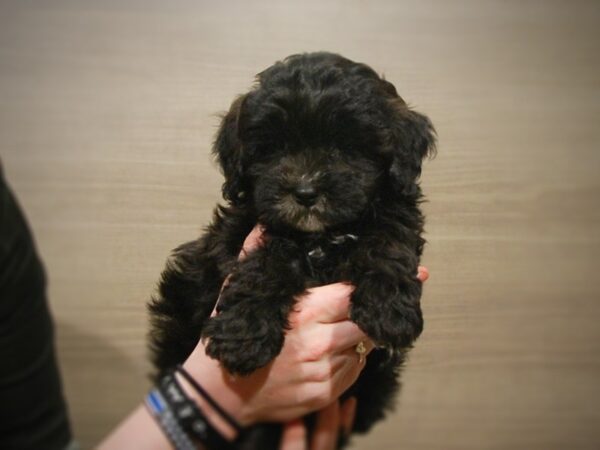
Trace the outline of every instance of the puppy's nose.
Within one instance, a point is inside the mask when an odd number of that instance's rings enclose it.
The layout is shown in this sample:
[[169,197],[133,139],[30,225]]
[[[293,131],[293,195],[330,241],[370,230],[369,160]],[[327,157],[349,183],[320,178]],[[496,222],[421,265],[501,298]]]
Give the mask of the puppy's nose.
[[305,206],[311,206],[315,204],[318,196],[317,192],[315,188],[312,184],[305,182],[300,182],[296,187],[294,191],[294,195],[297,202]]

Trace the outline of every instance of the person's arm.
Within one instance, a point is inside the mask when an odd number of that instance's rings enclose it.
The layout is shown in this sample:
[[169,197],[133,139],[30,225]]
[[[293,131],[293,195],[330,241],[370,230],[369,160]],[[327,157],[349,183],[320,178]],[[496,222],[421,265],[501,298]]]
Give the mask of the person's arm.
[[[360,358],[355,349],[359,342],[365,342],[368,351],[372,350],[372,343],[356,325],[347,319],[352,286],[337,282],[331,285],[310,289],[300,298],[290,318],[291,329],[287,332],[282,352],[273,362],[246,377],[232,377],[214,360],[206,355],[204,343],[200,341],[183,366],[229,414],[243,426],[266,421],[286,422],[282,439],[282,450],[304,449],[305,433],[302,422],[295,420],[309,413],[321,409],[310,450],[330,450],[329,442],[336,442],[340,426],[348,433],[351,429],[356,405],[354,399],[349,399],[341,406],[336,399],[356,380],[367,358]],[[125,446],[130,448],[171,449],[171,444],[144,406],[139,406],[99,445],[101,450],[119,449]],[[231,440],[236,437],[236,432],[184,379],[178,378],[186,394],[196,402],[205,416],[222,435]],[[261,244],[262,230],[257,226],[244,242],[240,258]],[[427,269],[420,267],[418,277],[424,282],[428,277]]]
[[171,444],[161,429],[145,407],[144,405],[140,405],[132,412],[99,444],[98,449],[110,449],[135,448],[151,450],[159,450],[172,449]]
[[[356,380],[365,363],[365,358],[361,362],[355,348],[360,341],[370,342],[358,327],[347,319],[349,298],[353,288],[346,284],[338,283],[331,285],[310,289],[306,295],[299,299],[296,310],[290,318],[291,328],[286,335],[284,346],[279,356],[270,364],[245,377],[233,377],[222,368],[217,361],[205,355],[204,344],[200,342],[183,366],[229,414],[243,426],[266,421],[286,422],[322,408],[330,404]],[[100,444],[100,449],[141,448],[169,448],[169,443],[154,420],[144,407],[138,407],[117,429]],[[185,380],[180,379],[183,388],[190,397],[195,400],[208,419],[226,438],[235,439],[235,432],[191,387]],[[372,344],[367,344],[368,350],[372,349]]]
[[[185,363],[187,368],[224,409],[243,425],[250,425],[264,420],[287,422],[282,439],[282,450],[305,449],[305,431],[301,421],[294,420],[310,412],[325,408],[321,413],[319,432],[315,433],[311,450],[328,450],[324,443],[336,441],[340,422],[347,433],[351,427],[355,406],[350,399],[342,406],[337,421],[331,414],[340,394],[354,382],[363,366],[355,350],[357,343],[363,340],[369,342],[355,324],[343,319],[347,317],[351,287],[343,284],[335,284],[309,290],[309,294],[301,299],[291,319],[292,328],[288,333],[282,352],[273,363],[247,377],[233,378],[204,353],[204,346],[201,341]],[[145,407],[140,406],[100,444],[100,449],[105,450],[125,448],[168,449],[172,446]],[[203,412],[224,435],[233,438],[235,434],[206,404]],[[418,277],[424,282],[430,277],[427,269],[420,266]],[[188,386],[187,392],[198,400],[198,396]]]

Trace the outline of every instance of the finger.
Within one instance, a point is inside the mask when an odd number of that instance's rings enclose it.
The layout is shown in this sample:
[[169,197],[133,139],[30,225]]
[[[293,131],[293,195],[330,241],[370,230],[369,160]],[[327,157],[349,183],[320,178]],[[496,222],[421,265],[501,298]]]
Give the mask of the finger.
[[339,404],[338,399],[323,409],[318,413],[314,433],[311,442],[310,450],[335,450],[337,442],[340,425]]
[[331,371],[330,376],[326,377],[320,381],[308,381],[303,384],[302,390],[307,398],[312,398],[316,400],[313,404],[314,410],[321,408],[338,398],[344,392],[356,381],[366,363],[366,358],[361,363],[357,354],[349,353],[342,358],[338,360],[343,362],[340,367]]
[[358,362],[362,362],[375,347],[371,340],[363,340],[365,350],[362,354],[362,358],[355,345],[342,351],[336,352],[327,351],[323,356],[310,360],[304,360],[303,364],[302,375],[306,378],[316,381],[325,381],[333,376],[333,374],[341,370],[344,371]]
[[225,279],[222,285],[214,307],[211,313],[210,317],[213,317],[217,315],[217,308],[223,291],[227,286],[228,285],[231,274],[229,274]]
[[306,450],[306,429],[302,419],[296,419],[296,420],[289,422],[284,425],[281,441],[280,450]]
[[356,397],[350,397],[341,405],[340,410],[340,424],[344,434],[346,437],[350,435],[353,427],[356,411],[357,402]]
[[418,269],[418,273],[417,278],[423,283],[427,281],[429,277],[429,273],[428,269],[424,266],[419,266]]
[[[372,340],[367,338],[360,341],[363,347],[362,350],[359,346],[359,343],[348,348],[342,352],[337,354],[349,357],[354,360],[359,359],[357,360],[365,359],[370,354],[372,350],[376,347]],[[360,357],[362,353],[362,358]]]
[[[264,228],[261,224],[257,224],[251,231],[244,241],[242,248],[237,259],[241,260],[246,257],[249,253],[257,248],[264,243]],[[211,318],[217,314],[216,310],[221,294],[227,285],[232,274],[228,274],[222,285],[220,290],[219,297],[211,314]]]
[[251,252],[257,248],[264,244],[264,228],[261,224],[257,224],[251,231],[245,240],[242,246],[238,259],[243,259]]
[[333,398],[337,398],[353,384],[355,383],[366,364],[366,358],[360,358],[358,354],[355,354],[347,358],[345,367],[342,368],[336,372],[334,372],[331,379],[329,388]]
[[301,297],[297,305],[301,309],[301,313],[309,319],[315,319],[319,322],[324,323],[331,323],[346,319],[348,318],[348,314],[350,302],[350,297],[354,289],[352,285],[345,283],[334,283],[328,285],[307,289],[306,294]]
[[331,378],[339,377],[338,379],[344,376],[348,371],[352,371],[357,368],[360,370],[366,365],[368,355],[375,347],[371,341],[364,341],[365,352],[358,352],[356,347],[352,347],[340,353],[331,356],[327,363],[331,368]]
[[322,324],[318,326],[323,330],[319,332],[325,337],[320,339],[326,339],[329,343],[326,349],[334,353],[341,352],[354,347],[360,342],[370,341],[367,335],[355,323],[348,320],[344,320],[330,324]]
[[314,361],[304,361],[303,374],[305,378],[316,381],[326,381],[332,378],[336,372],[345,372],[358,363],[362,365],[364,364],[368,355],[375,347],[371,340],[364,340],[365,350],[361,359],[361,354],[356,351],[356,346],[352,346],[344,351],[336,353],[332,353],[327,356]]

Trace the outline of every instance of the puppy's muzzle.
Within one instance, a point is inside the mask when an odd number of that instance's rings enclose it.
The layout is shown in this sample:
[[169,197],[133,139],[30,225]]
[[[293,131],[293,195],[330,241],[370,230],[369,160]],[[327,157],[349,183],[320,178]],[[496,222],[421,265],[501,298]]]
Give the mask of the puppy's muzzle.
[[313,206],[316,202],[318,197],[318,193],[316,188],[310,181],[303,180],[298,183],[293,192],[294,197],[297,202],[301,205],[308,207]]

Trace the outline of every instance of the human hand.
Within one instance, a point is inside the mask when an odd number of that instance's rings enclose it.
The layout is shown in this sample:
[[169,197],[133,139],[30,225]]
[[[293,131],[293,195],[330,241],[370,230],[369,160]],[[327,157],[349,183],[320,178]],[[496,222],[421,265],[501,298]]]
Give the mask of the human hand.
[[[342,404],[337,400],[318,412],[315,428],[310,441],[310,445],[307,444],[307,430],[302,418],[296,419],[285,424],[282,436],[280,450],[333,450],[337,448],[340,431],[345,437],[349,436],[352,430],[356,411],[356,398],[350,397]],[[429,277],[429,272],[427,268],[419,265],[417,278],[423,283],[427,281]]]
[[[349,398],[340,407],[337,397],[354,382],[364,365],[354,348],[359,342],[365,342],[369,352],[373,345],[360,330],[347,319],[351,286],[341,283],[331,285],[312,289],[298,300],[282,352],[271,364],[244,378],[234,378],[220,367],[219,363],[206,355],[203,342],[199,343],[185,363],[186,368],[223,407],[243,425],[269,420],[288,421],[284,427],[282,450],[306,450],[306,430],[301,420],[290,421],[323,407],[318,415],[310,450],[335,450],[340,427],[347,436],[352,428],[357,400]],[[166,448],[169,444],[165,435],[144,406],[140,405],[100,443],[99,448],[108,450],[134,446],[138,448]],[[184,380],[179,379],[184,390],[197,402],[208,419],[227,439],[234,440],[236,431]],[[248,238],[241,256],[260,245],[262,231],[257,227]],[[427,269],[420,267],[418,277],[423,283],[428,277]]]
[[[364,341],[368,353],[374,346],[357,325],[348,320],[349,302],[353,287],[342,282],[330,285],[308,289],[305,295],[298,298],[293,312],[289,318],[290,328],[287,332],[284,346],[278,357],[270,364],[245,377],[233,377],[219,365],[218,361],[209,358],[205,353],[204,342],[199,343],[184,365],[189,372],[243,425],[266,421],[284,422],[307,414],[330,404],[355,381],[364,366],[365,358],[360,358],[354,349],[359,342]],[[261,244],[262,231],[256,227],[246,240],[240,258]],[[197,398],[200,404],[203,399]]]
[[302,419],[296,419],[285,424],[282,436],[280,450],[334,450],[337,446],[340,431],[345,437],[350,434],[352,427],[356,410],[356,399],[350,396],[341,406],[338,400],[318,412],[314,431],[311,437],[309,447],[307,444],[306,428]]
[[[189,372],[243,425],[266,421],[286,422],[332,404],[357,378],[365,363],[366,358],[360,358],[355,349],[359,342],[364,342],[368,353],[372,350],[373,344],[357,325],[348,320],[348,313],[353,286],[345,283],[335,283],[330,285],[308,289],[305,295],[297,299],[294,311],[289,317],[290,329],[287,333],[283,349],[273,362],[246,377],[234,377],[220,367],[219,363],[206,355],[203,341],[199,343],[184,365]],[[240,256],[242,258],[260,245],[264,238],[262,227],[256,226],[245,240]],[[424,281],[428,278],[428,271],[420,266],[418,278]]]

